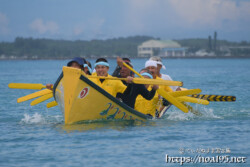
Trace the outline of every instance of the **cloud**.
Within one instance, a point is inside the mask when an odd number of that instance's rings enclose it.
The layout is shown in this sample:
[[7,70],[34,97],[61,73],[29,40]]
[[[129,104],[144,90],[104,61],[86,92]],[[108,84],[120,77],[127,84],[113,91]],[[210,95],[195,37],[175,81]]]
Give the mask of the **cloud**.
[[98,37],[102,34],[104,23],[105,25],[105,19],[101,18],[92,18],[83,23],[78,23],[73,29],[73,35],[77,36],[82,35],[88,38],[94,38]]
[[170,28],[175,29],[181,28],[198,29],[217,29],[240,28],[244,29],[244,25],[250,27],[250,1],[236,0],[124,0],[123,5],[126,10],[122,11],[124,12],[124,28],[130,29],[130,31],[135,31],[144,33],[147,32],[152,32],[152,30],[166,30]]
[[76,26],[73,30],[73,34],[77,36],[78,35],[82,34],[84,32],[84,28],[80,26]]
[[8,34],[9,32],[8,23],[9,23],[8,19],[5,14],[0,13],[0,34]]
[[56,22],[50,21],[45,22],[41,19],[37,19],[35,20],[30,24],[30,28],[35,31],[39,32],[41,34],[49,33],[54,34],[58,32],[59,28],[59,27]]
[[250,2],[248,1],[237,1],[239,2],[232,0],[190,0],[186,1],[182,0],[169,0],[171,6],[175,11],[178,16],[181,20],[184,23],[189,26],[194,26],[192,25],[200,26],[204,26],[221,27],[224,21],[225,22],[236,22],[243,19],[248,20],[250,15]]
[[161,1],[149,0],[124,0],[122,5],[125,8],[123,16],[124,26],[127,30],[128,31],[138,31],[138,32],[142,30],[144,31],[148,29],[149,29],[151,23],[155,21],[154,20],[163,16],[159,16],[159,11],[163,11],[164,13],[164,8],[163,10],[162,6],[165,6],[165,2],[160,0]]

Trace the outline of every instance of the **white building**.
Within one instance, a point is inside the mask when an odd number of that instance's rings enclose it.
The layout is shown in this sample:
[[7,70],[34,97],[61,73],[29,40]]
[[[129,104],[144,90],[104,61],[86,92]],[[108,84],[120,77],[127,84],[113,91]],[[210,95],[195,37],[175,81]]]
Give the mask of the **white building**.
[[185,55],[186,48],[182,47],[181,46],[180,44],[174,41],[170,40],[149,40],[142,43],[142,44],[138,46],[138,57],[149,57],[153,56],[170,57],[184,57]]

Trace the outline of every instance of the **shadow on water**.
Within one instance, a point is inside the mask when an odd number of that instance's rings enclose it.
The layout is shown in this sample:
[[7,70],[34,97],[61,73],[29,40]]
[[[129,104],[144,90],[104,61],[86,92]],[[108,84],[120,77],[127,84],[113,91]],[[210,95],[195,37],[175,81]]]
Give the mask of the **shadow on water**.
[[69,125],[59,124],[55,127],[60,131],[62,131],[68,133],[78,131],[82,132],[86,131],[97,130],[108,130],[112,129],[113,130],[124,131],[129,130],[133,128],[143,127],[150,126],[156,126],[156,123],[153,121],[145,121],[145,122],[130,120],[94,120],[92,121],[84,121],[80,123]]

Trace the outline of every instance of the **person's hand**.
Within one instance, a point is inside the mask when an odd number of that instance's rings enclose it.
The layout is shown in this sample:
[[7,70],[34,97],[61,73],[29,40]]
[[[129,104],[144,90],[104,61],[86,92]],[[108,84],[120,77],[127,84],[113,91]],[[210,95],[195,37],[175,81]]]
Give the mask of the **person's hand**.
[[46,84],[46,88],[52,90],[53,84]]
[[122,58],[118,57],[117,58],[117,63],[121,68],[123,66],[123,62]]
[[153,84],[152,89],[156,90],[160,88],[159,87],[158,85],[154,85]]
[[127,82],[128,83],[132,83],[133,79],[133,77],[129,76],[128,75],[126,83]]
[[181,88],[179,87],[175,90],[177,91],[181,91]]

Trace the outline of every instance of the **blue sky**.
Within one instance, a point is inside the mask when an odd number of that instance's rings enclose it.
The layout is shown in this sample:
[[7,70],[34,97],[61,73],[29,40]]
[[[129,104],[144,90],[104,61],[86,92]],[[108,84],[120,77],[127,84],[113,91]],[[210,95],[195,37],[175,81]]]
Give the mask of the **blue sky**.
[[12,41],[17,37],[49,38],[53,39],[80,40],[105,39],[138,35],[144,35],[157,37],[164,39],[208,38],[208,35],[212,35],[216,30],[218,34],[218,39],[223,39],[231,41],[250,41],[250,0],[0,0],[0,41]]

